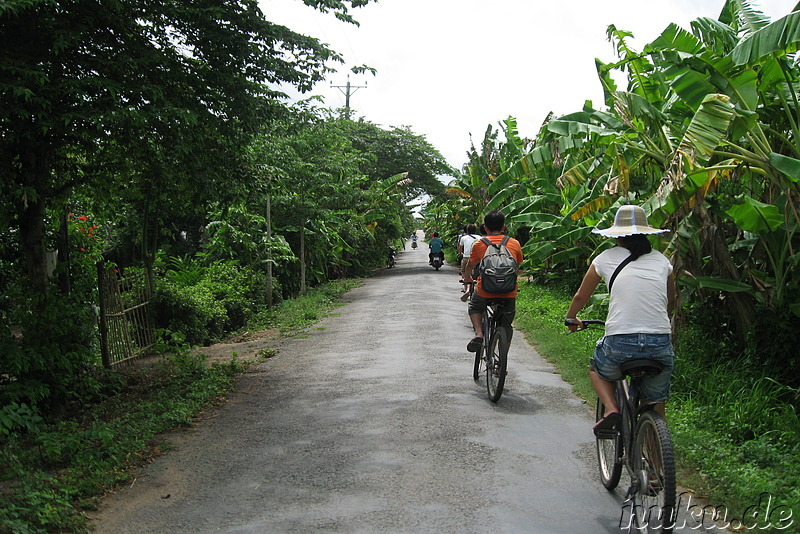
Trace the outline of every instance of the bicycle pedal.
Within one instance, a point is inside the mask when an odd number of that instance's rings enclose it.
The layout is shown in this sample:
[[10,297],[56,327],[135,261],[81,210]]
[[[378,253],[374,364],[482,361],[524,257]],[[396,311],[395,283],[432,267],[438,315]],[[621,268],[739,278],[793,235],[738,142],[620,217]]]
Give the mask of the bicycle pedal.
[[608,429],[606,430],[598,430],[596,433],[596,437],[599,439],[614,439],[618,436],[618,431],[613,429]]

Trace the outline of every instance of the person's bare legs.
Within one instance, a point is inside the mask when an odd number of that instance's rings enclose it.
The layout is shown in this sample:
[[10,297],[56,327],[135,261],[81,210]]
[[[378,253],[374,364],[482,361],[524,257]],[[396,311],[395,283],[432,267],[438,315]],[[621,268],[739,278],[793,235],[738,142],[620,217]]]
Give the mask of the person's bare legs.
[[599,399],[605,407],[605,414],[607,414],[619,411],[614,394],[614,384],[602,378],[595,370],[592,369],[589,371],[591,383]]
[[470,318],[473,328],[476,337],[483,338],[484,336],[482,329],[482,314],[470,314]]

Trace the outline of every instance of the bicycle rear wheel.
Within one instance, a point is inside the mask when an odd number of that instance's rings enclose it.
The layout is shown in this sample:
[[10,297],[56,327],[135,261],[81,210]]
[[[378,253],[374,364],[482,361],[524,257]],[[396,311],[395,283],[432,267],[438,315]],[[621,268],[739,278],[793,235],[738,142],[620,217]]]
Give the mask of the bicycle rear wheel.
[[[622,437],[621,432],[617,432],[613,438],[603,438],[597,437],[596,442],[599,470],[601,482],[606,489],[611,490],[617,487],[619,483],[623,467],[622,461],[623,451]],[[596,421],[600,421],[605,415],[605,406],[598,398],[596,412]]]
[[676,516],[676,479],[673,448],[669,431],[666,422],[662,416],[653,410],[647,410],[641,414],[637,423],[632,459],[634,473],[638,478],[639,487],[634,499],[634,520],[639,531],[647,533],[669,534],[673,532]]
[[488,350],[486,354],[486,377],[487,389],[490,400],[496,403],[501,397],[506,376],[507,368],[508,338],[505,329],[497,326],[491,334],[488,344]]

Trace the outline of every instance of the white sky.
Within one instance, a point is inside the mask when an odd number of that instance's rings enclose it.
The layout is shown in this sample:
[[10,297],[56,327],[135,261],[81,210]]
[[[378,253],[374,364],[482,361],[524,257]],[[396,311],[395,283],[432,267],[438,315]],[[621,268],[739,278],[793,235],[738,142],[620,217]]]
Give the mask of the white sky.
[[[297,0],[259,0],[266,17],[295,31],[316,37],[344,56],[346,63],[331,65],[338,70],[309,94],[324,96],[328,108],[345,107],[344,90],[332,86],[345,86],[350,67],[365,64],[378,70],[377,75],[350,75],[351,86],[368,86],[351,92],[352,115],[385,127],[406,126],[429,141],[458,170],[465,163],[471,137],[479,144],[488,125],[496,125],[510,115],[517,118],[521,136],[533,138],[550,110],[559,115],[579,111],[587,99],[599,108],[602,104],[602,90],[595,71],[595,57],[608,64],[616,59],[611,43],[605,38],[608,24],[635,34],[632,43],[637,50],[658,36],[671,21],[689,30],[690,21],[702,16],[717,18],[725,0],[382,0],[352,11],[360,27],[340,22],[331,15],[322,15]],[[798,0],[752,0],[751,4],[775,21],[790,12]]]

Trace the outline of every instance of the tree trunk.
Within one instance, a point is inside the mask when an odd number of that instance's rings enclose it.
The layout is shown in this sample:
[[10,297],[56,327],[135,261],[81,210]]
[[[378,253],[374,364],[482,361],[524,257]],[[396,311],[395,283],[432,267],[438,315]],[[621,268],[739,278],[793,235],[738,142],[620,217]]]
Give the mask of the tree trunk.
[[23,200],[23,205],[19,215],[20,241],[28,273],[28,286],[32,294],[40,297],[40,302],[43,307],[48,297],[48,281],[46,255],[45,230],[45,217],[47,197],[46,187],[50,173],[49,162],[46,151],[39,151],[32,145],[25,150],[22,160],[22,184],[25,191],[33,191],[32,195],[26,194]]
[[[732,260],[723,231],[715,222],[711,221],[710,217],[706,217],[701,231],[701,240],[704,256],[712,257],[710,263],[714,275],[733,280],[739,280],[741,273]],[[737,341],[740,346],[744,346],[747,334],[752,327],[756,316],[755,303],[751,296],[745,293],[724,293],[724,300],[736,324]]]
[[22,211],[20,218],[20,235],[22,248],[26,263],[28,274],[29,288],[34,294],[42,297],[42,303],[46,300],[48,293],[45,238],[45,226],[44,222],[45,206],[43,199],[38,199],[34,201],[28,200],[26,206]]
[[300,233],[300,294],[305,296],[306,292],[306,270],[305,247],[305,227],[306,221],[304,218],[301,222]]
[[272,260],[273,256],[272,251],[272,235],[271,212],[271,195],[268,194],[266,200],[266,212],[267,234],[268,249],[267,252],[267,306],[271,309],[273,305],[273,277]]

